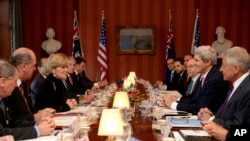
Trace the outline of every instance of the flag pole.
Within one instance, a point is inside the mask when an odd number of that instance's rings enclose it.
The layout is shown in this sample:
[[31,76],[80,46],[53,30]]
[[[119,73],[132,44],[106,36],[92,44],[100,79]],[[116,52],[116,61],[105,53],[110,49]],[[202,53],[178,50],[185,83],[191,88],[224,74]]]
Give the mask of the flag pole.
[[76,20],[78,31],[79,37],[80,45],[82,56],[84,59],[84,55],[82,45],[81,39],[80,36],[81,38],[80,33],[80,29],[78,24],[77,13],[78,12],[74,11],[74,16]]
[[[99,63],[97,70],[96,76],[96,80],[99,81],[100,79],[101,69],[101,65]],[[104,10],[102,10],[102,14],[101,23],[102,23],[104,16]],[[99,50],[99,49],[98,48],[98,50]]]

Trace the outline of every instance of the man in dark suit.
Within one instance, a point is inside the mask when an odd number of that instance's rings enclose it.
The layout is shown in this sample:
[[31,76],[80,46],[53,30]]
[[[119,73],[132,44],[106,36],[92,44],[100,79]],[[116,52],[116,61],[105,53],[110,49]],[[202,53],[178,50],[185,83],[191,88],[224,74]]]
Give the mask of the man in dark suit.
[[187,82],[187,73],[185,69],[184,63],[184,59],[182,58],[178,58],[174,60],[174,72],[173,77],[170,83],[169,83],[165,81],[161,82],[157,81],[156,83],[159,89],[176,90],[183,95],[185,95],[185,91]]
[[180,99],[182,100],[186,99],[184,100],[190,99],[194,96],[198,89],[200,81],[200,76],[201,78],[200,72],[199,74],[195,66],[196,61],[194,60],[196,59],[191,58],[191,60],[190,58],[186,64],[187,73],[189,78],[187,85],[187,87],[185,91],[185,96],[184,96]]
[[46,77],[45,71],[44,68],[45,64],[47,60],[47,58],[41,58],[37,63],[37,64],[38,73],[31,83],[30,88],[30,94],[32,101],[33,107],[35,102],[36,101],[38,92],[40,88],[40,87],[44,81]]
[[38,111],[34,110],[31,98],[27,87],[25,81],[31,78],[33,73],[36,68],[35,66],[36,62],[36,58],[35,53],[31,50],[27,48],[23,47],[21,47],[14,51],[10,58],[10,63],[14,65],[17,69],[18,70],[19,78],[17,82],[18,83],[18,87],[16,87],[12,93],[12,95],[4,99],[6,105],[14,118],[10,121],[15,123],[15,119],[24,118],[22,119],[27,119],[33,121],[39,121],[44,117],[50,116],[54,115],[52,114],[55,110],[50,108],[46,108],[42,110]]
[[209,46],[200,46],[200,47],[196,49],[194,55],[194,59],[196,60],[196,64],[195,64],[198,72],[202,74],[201,78],[202,78],[199,86],[197,91],[195,95],[192,99],[185,101],[186,102],[181,101],[178,103],[172,99],[170,95],[165,95],[163,100],[166,106],[172,109],[180,110],[182,111],[186,111],[193,114],[197,114],[201,108],[207,107],[212,111],[216,113],[226,97],[228,88],[228,83],[223,80],[223,76],[222,75],[216,67],[213,66],[216,64],[217,59],[215,50]]
[[4,60],[0,60],[0,112],[0,135],[12,135],[15,139],[16,140],[21,140],[35,138],[41,135],[48,135],[54,130],[55,126],[54,122],[53,120],[49,118],[45,118],[40,122],[36,125],[35,122],[28,121],[23,119],[18,119],[19,125],[20,126],[11,125],[9,122],[12,118],[9,113],[9,110],[6,106],[5,108],[5,104],[2,100],[2,98],[10,96],[14,88],[15,88],[18,75],[17,71],[15,67]]
[[81,57],[76,57],[75,60],[76,62],[75,73],[72,74],[73,82],[73,86],[77,94],[85,94],[85,93],[88,89],[99,88],[103,86],[107,85],[107,81],[106,80],[104,81],[95,82],[91,80],[86,76],[85,69],[85,65],[86,61]]
[[248,52],[243,48],[238,47],[234,47],[225,51],[223,55],[222,62],[221,70],[223,74],[225,80],[232,82],[232,87],[233,89],[229,92],[227,97],[217,113],[213,116],[213,113],[208,110],[210,109],[205,108],[200,110],[199,114],[198,112],[199,117],[203,120],[212,120],[216,123],[228,129],[230,125],[233,125],[242,124],[244,118],[243,118],[247,110],[250,106],[250,86],[249,88],[250,80],[250,76],[248,72],[250,68],[250,58]]

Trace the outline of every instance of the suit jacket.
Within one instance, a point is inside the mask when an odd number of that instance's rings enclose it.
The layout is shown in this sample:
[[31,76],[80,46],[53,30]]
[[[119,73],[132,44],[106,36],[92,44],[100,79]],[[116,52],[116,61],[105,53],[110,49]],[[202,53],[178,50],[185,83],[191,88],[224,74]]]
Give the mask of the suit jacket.
[[8,107],[10,113],[12,118],[11,122],[15,122],[16,119],[26,119],[32,121],[34,121],[34,116],[32,115],[38,111],[34,110],[31,98],[30,96],[26,85],[25,82],[22,82],[24,91],[24,95],[27,102],[27,105],[18,87],[15,88],[11,95],[12,96],[7,97],[3,99],[5,103],[5,106]]
[[[63,83],[61,79],[58,79],[51,74],[45,79],[45,81],[41,87],[41,88],[38,93],[38,97],[35,103],[34,109],[35,108],[36,110],[40,110],[47,107],[55,109],[57,112],[61,112],[70,110],[70,107],[66,104],[66,100],[69,98],[74,98],[74,94],[71,90],[66,88]],[[70,88],[69,86],[68,88]]]
[[186,75],[187,77],[187,71],[185,70],[180,74],[174,73],[173,79],[172,81],[172,85],[168,86],[167,89],[170,90],[176,90],[183,95],[185,95],[186,89],[187,79]]
[[[219,124],[225,128],[229,128],[230,125],[238,125],[243,123],[243,120],[247,110],[250,106],[250,86],[249,88],[250,80],[250,75],[248,75],[241,83],[235,91],[234,93],[227,103],[224,108],[222,106],[216,114],[214,119],[214,123],[215,122]],[[222,117],[217,117],[219,116],[219,113],[223,113]]]
[[84,72],[80,75],[80,74],[73,73],[72,75],[73,81],[73,87],[76,94],[85,94],[85,91],[92,88],[94,86],[94,82],[93,82],[88,78]]
[[[0,111],[0,136],[9,135],[13,135],[14,139],[17,140],[21,140],[35,138],[37,137],[37,133],[34,127],[32,126],[36,123],[23,120],[19,120],[19,126],[17,126],[11,125],[6,122],[7,121],[10,119],[6,117],[10,117],[7,110],[6,109],[8,108],[1,108]],[[1,99],[0,102],[2,102]]]
[[[193,84],[193,88],[190,94],[186,95],[180,98],[182,99],[180,99],[181,101],[190,99],[195,96],[196,93],[198,89],[200,84],[199,85],[200,81],[200,77],[202,76],[199,76],[195,82]],[[191,81],[192,80],[188,81],[188,84],[187,85],[191,82]],[[190,79],[192,79],[191,77]]]
[[40,87],[45,80],[45,79],[39,72],[33,80],[30,86],[30,93],[32,101],[33,107],[34,105],[34,104],[37,98],[38,92],[40,88]]
[[201,108],[207,107],[208,108],[214,113],[216,113],[225,99],[227,95],[228,87],[229,87],[227,82],[223,80],[223,77],[221,73],[216,67],[212,67],[210,71],[208,73],[204,82],[203,86],[200,85],[199,84],[198,89],[195,95],[192,99],[185,101],[180,101],[177,106],[177,110],[187,111],[188,112],[193,114],[197,114]]

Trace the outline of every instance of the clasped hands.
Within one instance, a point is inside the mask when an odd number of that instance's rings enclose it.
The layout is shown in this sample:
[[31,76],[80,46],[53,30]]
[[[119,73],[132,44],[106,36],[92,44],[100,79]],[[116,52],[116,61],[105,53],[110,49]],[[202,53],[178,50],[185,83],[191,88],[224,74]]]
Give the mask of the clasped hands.
[[40,122],[39,121],[37,126],[39,130],[41,136],[48,135],[50,135],[54,130],[56,126],[55,127],[55,123],[53,119],[49,117],[45,117],[47,118],[42,118]]
[[198,118],[202,120],[202,129],[206,131],[215,138],[219,140],[225,140],[226,138],[226,136],[228,132],[228,130],[227,130],[221,126],[210,120],[209,120],[213,115],[213,113],[207,108],[201,108],[199,112],[198,113]]
[[176,95],[164,94],[163,97],[162,104],[169,108],[171,108],[171,104],[176,101],[178,101],[178,100],[180,97]]

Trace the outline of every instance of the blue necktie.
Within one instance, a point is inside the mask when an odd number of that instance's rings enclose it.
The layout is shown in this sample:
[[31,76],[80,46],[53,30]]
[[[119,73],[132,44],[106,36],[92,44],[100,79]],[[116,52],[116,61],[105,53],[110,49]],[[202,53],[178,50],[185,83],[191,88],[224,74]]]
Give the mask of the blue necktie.
[[194,80],[191,80],[188,85],[186,93],[186,95],[190,95],[192,91],[193,81]]

